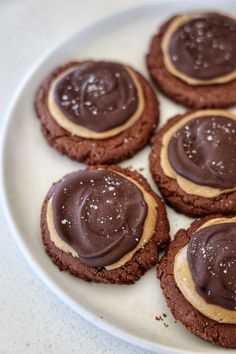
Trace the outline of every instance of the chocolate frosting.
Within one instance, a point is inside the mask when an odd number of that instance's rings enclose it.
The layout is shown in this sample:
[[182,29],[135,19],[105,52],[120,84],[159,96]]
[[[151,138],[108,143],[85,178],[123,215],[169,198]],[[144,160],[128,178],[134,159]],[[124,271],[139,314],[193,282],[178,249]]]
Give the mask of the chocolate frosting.
[[168,159],[173,169],[180,175],[197,184],[210,187],[224,189],[236,187],[236,121],[227,117],[219,116],[204,116],[192,120],[188,122],[175,133],[171,138],[168,145]]
[[142,192],[131,182],[122,176],[114,172],[106,170],[86,170],[72,173],[68,175],[57,184],[53,193],[52,200],[53,219],[56,230],[60,238],[72,247],[78,254],[81,261],[88,266],[100,267],[112,264],[119,260],[126,254],[137,246],[142,235],[144,223],[147,213],[147,206],[143,198]]
[[123,65],[111,62],[84,62],[72,71],[67,74],[56,84],[54,92],[55,101],[67,118],[74,123],[82,126],[96,132],[103,132],[124,124],[136,111],[138,104],[137,90],[130,75]]
[[172,62],[176,69],[188,76],[196,79],[205,80],[213,79],[222,76],[226,75],[232,72],[236,69],[236,23],[234,20],[227,17],[216,14],[206,14],[190,20],[186,23],[178,28],[173,34],[170,40],[169,47],[169,55]]
[[215,304],[230,310],[236,310],[236,222],[230,222],[210,226],[201,229],[192,235],[187,250],[187,257],[192,277],[196,287],[196,291],[203,297],[205,301],[211,304]]

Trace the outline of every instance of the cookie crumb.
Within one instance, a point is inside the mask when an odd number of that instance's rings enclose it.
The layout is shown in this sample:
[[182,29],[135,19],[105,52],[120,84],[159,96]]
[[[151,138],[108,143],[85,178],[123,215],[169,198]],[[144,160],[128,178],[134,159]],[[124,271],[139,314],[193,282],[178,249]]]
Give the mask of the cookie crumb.
[[131,170],[134,170],[134,167],[132,165],[128,165],[130,166],[125,167]]
[[164,321],[163,316],[165,318],[168,316],[164,313],[161,314],[157,315],[156,314],[155,319],[158,321],[162,321],[164,326],[167,328],[169,327],[169,324],[165,322]]
[[163,318],[161,314],[158,315],[154,318],[158,321],[163,321]]

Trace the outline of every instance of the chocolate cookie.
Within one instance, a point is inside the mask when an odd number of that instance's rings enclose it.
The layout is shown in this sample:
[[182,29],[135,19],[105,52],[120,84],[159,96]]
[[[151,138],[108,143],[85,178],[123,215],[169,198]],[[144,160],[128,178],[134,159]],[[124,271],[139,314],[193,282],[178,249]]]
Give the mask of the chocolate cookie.
[[[183,323],[187,329],[191,331],[194,334],[207,341],[231,348],[236,348],[236,324],[232,323],[221,323],[208,317],[196,309],[185,297],[178,287],[175,279],[176,269],[176,255],[190,242],[196,241],[191,238],[202,225],[208,221],[217,217],[215,216],[209,216],[198,220],[194,221],[187,230],[183,229],[179,230],[175,236],[174,240],[170,244],[167,252],[158,265],[157,275],[160,280],[164,295],[167,303],[175,319]],[[217,248],[218,240],[215,244],[217,251],[213,259],[213,263],[220,268],[220,260],[225,257],[223,243],[221,249]],[[198,268],[195,270],[198,277],[202,277],[202,267],[209,254],[207,254],[205,259],[203,251],[198,254],[202,256],[202,260],[198,259]],[[210,266],[203,271],[211,272],[212,276],[214,276],[212,265],[212,259],[210,259]],[[207,300],[207,303],[217,303],[213,293],[213,297]],[[216,285],[210,283],[208,278],[207,284],[213,287]],[[206,294],[212,295],[212,291],[208,289]],[[223,278],[214,277],[218,281],[222,281]],[[220,259],[216,258],[220,252],[222,252]],[[224,267],[222,267],[223,274],[227,276],[227,272],[224,272]],[[207,242],[210,240],[211,246],[213,245],[212,241],[208,237]],[[220,238],[228,236],[225,233]],[[232,312],[235,318],[235,308]],[[196,250],[196,245],[195,243],[193,249]],[[217,269],[217,276],[220,270],[221,269]],[[226,287],[224,287],[223,292],[226,292]],[[211,247],[207,250],[211,252]],[[217,311],[221,307],[216,307]],[[225,294],[222,293],[222,299]],[[225,246],[228,243],[224,242]],[[201,229],[200,232],[205,229]]]
[[159,104],[152,88],[145,78],[131,67],[111,62],[103,62],[88,61],[84,62],[71,62],[54,70],[43,82],[37,92],[35,99],[35,111],[41,123],[41,129],[49,145],[56,149],[60,154],[65,154],[71,159],[88,164],[110,164],[119,162],[132,156],[146,145],[159,121]]
[[162,92],[173,100],[177,102],[193,108],[209,108],[228,107],[236,104],[236,52],[234,43],[236,39],[236,21],[229,17],[216,13],[195,13],[175,16],[162,25],[158,33],[153,37],[147,59],[147,64],[149,72],[154,81]]
[[236,160],[236,117],[229,112],[218,110],[199,110],[176,116],[169,120],[157,133],[153,140],[152,151],[150,157],[150,167],[152,175],[167,203],[177,211],[193,217],[197,217],[211,214],[220,213],[223,215],[228,215],[236,212],[236,182],[235,178]]
[[169,243],[169,226],[164,203],[160,199],[151,189],[146,180],[136,172],[115,166],[98,166],[75,172],[65,176],[51,187],[44,201],[41,216],[41,227],[42,237],[47,253],[60,270],[69,270],[71,274],[87,281],[122,284],[131,284],[138,280],[149,268],[157,263],[159,249],[163,249]]

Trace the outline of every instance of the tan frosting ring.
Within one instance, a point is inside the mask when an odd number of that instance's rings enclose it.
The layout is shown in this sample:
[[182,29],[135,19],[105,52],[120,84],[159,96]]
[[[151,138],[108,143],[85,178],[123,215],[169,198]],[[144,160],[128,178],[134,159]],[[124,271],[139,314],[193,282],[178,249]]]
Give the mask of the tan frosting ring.
[[[236,311],[230,310],[217,305],[207,303],[197,292],[195,289],[195,286],[188,263],[187,258],[187,249],[188,245],[179,250],[175,257],[174,264],[174,275],[175,281],[179,289],[187,301],[196,309],[207,317],[220,323],[236,324]],[[236,222],[236,217],[231,218],[220,218],[212,219],[202,225],[198,230],[209,226],[229,222]]]
[[224,193],[229,193],[236,190],[236,188],[230,189],[219,189],[206,186],[202,186],[195,183],[179,175],[175,171],[171,166],[168,159],[168,145],[170,140],[175,132],[177,131],[189,121],[198,118],[202,116],[211,116],[215,115],[224,116],[232,119],[236,122],[236,115],[226,111],[214,109],[216,110],[208,109],[210,110],[200,110],[196,112],[189,114],[178,122],[173,126],[163,135],[162,140],[162,146],[160,156],[160,161],[161,167],[166,176],[176,180],[177,183],[182,190],[188,194],[191,194],[207,198],[211,198],[216,197]]
[[60,80],[66,75],[74,70],[78,65],[65,71],[54,80],[52,82],[49,89],[48,96],[48,107],[51,114],[54,120],[63,128],[72,134],[85,138],[98,140],[103,139],[109,138],[119,134],[124,131],[131,127],[142,115],[145,107],[145,103],[143,91],[136,74],[135,74],[133,70],[128,67],[125,67],[132,79],[137,90],[138,104],[137,108],[133,115],[123,124],[119,126],[109,130],[102,132],[96,132],[82,126],[74,123],[68,119],[57,104],[54,98],[54,91],[55,87]]
[[186,23],[190,21],[204,16],[205,15],[198,13],[200,14],[188,14],[176,17],[170,24],[165,33],[163,37],[161,46],[163,54],[163,60],[166,67],[169,72],[173,75],[179,78],[184,81],[190,85],[204,85],[219,84],[223,84],[236,79],[236,70],[226,75],[220,76],[214,79],[204,80],[196,79],[186,75],[180,71],[174,66],[172,61],[169,55],[169,44],[172,36],[177,29]]
[[[156,223],[157,217],[157,205],[156,201],[153,196],[149,193],[145,191],[145,190],[140,184],[130,177],[122,174],[123,173],[116,172],[136,185],[141,191],[144,199],[147,204],[148,208],[147,215],[144,224],[143,233],[139,242],[137,246],[133,250],[129,252],[116,262],[110,265],[105,267],[108,270],[116,269],[122,266],[132,259],[135,253],[141,248],[152,238]],[[47,225],[49,232],[51,241],[55,244],[56,247],[67,253],[70,253],[74,258],[79,258],[79,256],[75,250],[63,240],[58,235],[53,221],[52,202],[52,197],[48,202],[46,215]]]

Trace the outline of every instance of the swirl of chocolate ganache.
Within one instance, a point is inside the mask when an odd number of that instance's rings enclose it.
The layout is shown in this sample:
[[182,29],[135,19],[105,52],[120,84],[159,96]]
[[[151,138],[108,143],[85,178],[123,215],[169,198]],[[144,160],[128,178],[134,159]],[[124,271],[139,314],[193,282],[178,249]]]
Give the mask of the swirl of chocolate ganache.
[[236,222],[229,222],[214,225],[203,228],[194,233],[190,240],[187,251],[187,258],[189,266],[195,286],[196,290],[207,303],[215,304],[230,310],[236,310]]
[[168,159],[172,167],[178,174],[199,185],[208,186],[215,188],[224,189],[232,188],[236,187],[236,121],[224,116],[203,116],[189,121],[174,134],[171,138],[168,145]]
[[147,206],[142,193],[135,184],[119,174],[108,170],[86,170],[72,173],[68,175],[57,184],[52,199],[53,221],[59,237],[72,247],[77,253],[82,263],[91,266],[100,267],[112,264],[119,260],[126,254],[137,246],[142,236],[143,228],[147,213]]
[[227,17],[216,14],[206,14],[190,20],[178,28],[173,34],[169,43],[168,52],[171,62],[177,70],[190,77],[201,80],[208,80],[217,78],[228,74],[232,72],[236,69],[236,48],[235,44],[236,40],[236,21]]
[[67,118],[74,123],[96,132],[103,132],[119,126],[125,123],[136,111],[138,104],[138,100],[137,91],[133,81],[130,75],[124,66],[120,64],[111,62],[85,62],[80,65],[60,79],[56,85],[54,91],[54,95],[56,103]]

